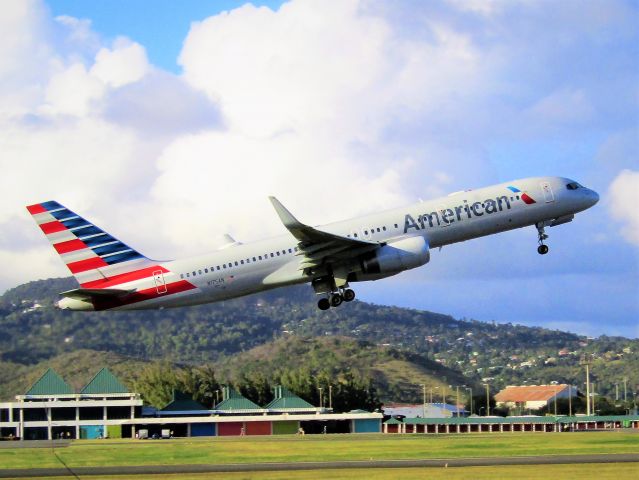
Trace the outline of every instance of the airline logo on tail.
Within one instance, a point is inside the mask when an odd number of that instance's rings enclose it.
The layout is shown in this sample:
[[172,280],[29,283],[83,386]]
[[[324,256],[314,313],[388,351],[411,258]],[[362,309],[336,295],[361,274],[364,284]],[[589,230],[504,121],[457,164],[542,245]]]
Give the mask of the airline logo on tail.
[[27,209],[48,239],[59,254],[71,272],[81,283],[85,283],[88,278],[83,273],[94,271],[99,269],[123,264],[151,262],[138,252],[105,232],[83,218],[53,200],[42,203],[28,206]]

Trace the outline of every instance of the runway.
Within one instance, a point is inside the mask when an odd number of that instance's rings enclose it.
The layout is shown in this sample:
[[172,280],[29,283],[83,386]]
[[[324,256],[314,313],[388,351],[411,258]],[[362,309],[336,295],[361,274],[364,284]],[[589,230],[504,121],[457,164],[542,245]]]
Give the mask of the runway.
[[0,469],[0,478],[14,478],[107,475],[148,475],[200,473],[280,471],[338,469],[371,468],[402,468],[421,467],[444,468],[483,466],[527,465],[602,463],[639,463],[639,454],[596,454],[594,455],[555,455],[533,456],[498,457],[453,458],[414,460],[389,460],[283,463],[285,462],[263,463],[176,465],[119,466],[101,467],[10,469]]

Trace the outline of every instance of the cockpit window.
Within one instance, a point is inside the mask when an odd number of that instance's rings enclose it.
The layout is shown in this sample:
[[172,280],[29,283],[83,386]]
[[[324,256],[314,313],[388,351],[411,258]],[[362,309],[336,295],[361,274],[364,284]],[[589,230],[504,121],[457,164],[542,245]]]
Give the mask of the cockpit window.
[[571,182],[566,185],[566,188],[569,190],[575,190],[582,187],[579,183],[575,182]]

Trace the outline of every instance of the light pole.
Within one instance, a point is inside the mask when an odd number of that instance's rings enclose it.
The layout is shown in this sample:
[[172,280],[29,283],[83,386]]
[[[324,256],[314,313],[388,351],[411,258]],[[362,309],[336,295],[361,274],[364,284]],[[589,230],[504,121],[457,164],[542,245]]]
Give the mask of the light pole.
[[570,383],[569,385],[569,395],[568,399],[569,407],[569,416],[572,417],[572,393],[571,389],[572,387]]
[[323,403],[322,394],[323,389],[322,387],[318,387],[319,393],[319,408],[321,409],[323,407]]
[[627,387],[626,389],[627,383],[627,377],[625,377],[623,378],[624,388],[624,403],[627,402]]
[[424,384],[420,384],[421,388],[422,386],[423,398],[423,407],[422,418],[425,418],[426,416],[426,385]]
[[591,364],[591,359],[584,355],[580,361],[580,364],[586,366],[586,389],[587,411],[585,415],[590,416],[591,412],[590,384],[589,368]]
[[470,413],[472,416],[473,412],[473,397],[472,388],[470,387],[466,387],[466,391],[467,389],[470,393]]
[[328,386],[329,390],[329,409],[332,410],[332,385],[330,385]]
[[619,384],[617,383],[615,383],[615,401],[619,401]]
[[444,407],[446,404],[446,385],[444,385],[443,388],[442,399],[442,403]]
[[490,416],[490,412],[489,393],[489,384],[487,383],[485,384],[486,390],[486,408],[487,416]]

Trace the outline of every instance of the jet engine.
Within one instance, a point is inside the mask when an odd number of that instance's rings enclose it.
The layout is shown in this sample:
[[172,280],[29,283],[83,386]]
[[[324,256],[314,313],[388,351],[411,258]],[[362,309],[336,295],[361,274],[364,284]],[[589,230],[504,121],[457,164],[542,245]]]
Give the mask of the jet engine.
[[424,237],[420,236],[416,236],[389,243],[374,252],[364,255],[361,259],[361,271],[363,275],[357,275],[357,280],[366,280],[374,278],[381,278],[394,275],[403,271],[423,265],[429,262],[430,258],[429,246]]

